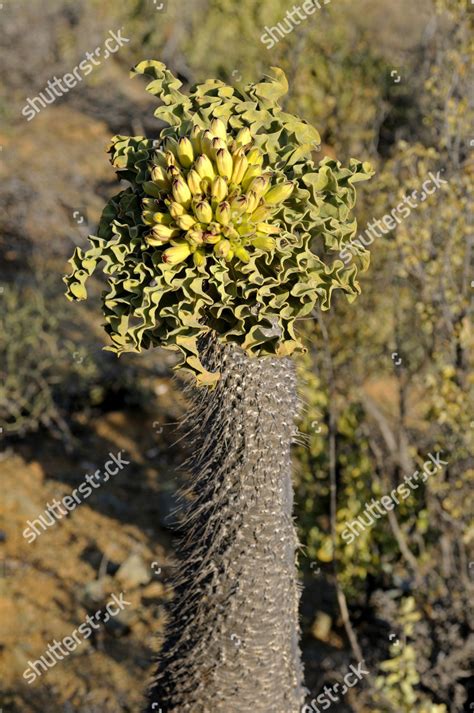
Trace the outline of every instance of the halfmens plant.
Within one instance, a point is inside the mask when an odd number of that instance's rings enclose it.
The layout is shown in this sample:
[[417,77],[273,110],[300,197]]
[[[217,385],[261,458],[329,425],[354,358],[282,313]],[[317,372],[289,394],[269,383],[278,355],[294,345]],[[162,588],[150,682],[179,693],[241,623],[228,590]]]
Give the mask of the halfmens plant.
[[372,176],[371,165],[352,159],[348,168],[329,158],[315,165],[310,154],[320,143],[316,129],[280,108],[279,101],[288,88],[284,73],[276,68],[260,82],[238,90],[214,79],[194,86],[187,95],[180,91],[181,83],[160,61],[143,61],[133,71],[152,78],[146,89],[162,101],[154,115],[167,124],[156,141],[141,137],[114,137],[110,149],[112,165],[130,185],[108,202],[89,250],[75,249],[72,274],[66,278],[69,299],[86,299],[86,282],[101,261],[109,286],[102,296],[105,326],[116,354],[159,346],[180,352],[182,367],[193,374],[192,406],[184,424],[194,445],[190,462],[192,510],[184,522],[168,626],[147,710],[208,712],[227,711],[296,713],[305,701],[299,645],[298,592],[295,557],[297,542],[293,523],[290,448],[297,411],[296,380],[291,354],[304,349],[294,327],[297,319],[309,315],[317,304],[328,310],[334,289],[341,289],[352,301],[360,290],[357,279],[360,262],[346,267],[337,255],[357,232],[352,212],[356,195],[354,183]]

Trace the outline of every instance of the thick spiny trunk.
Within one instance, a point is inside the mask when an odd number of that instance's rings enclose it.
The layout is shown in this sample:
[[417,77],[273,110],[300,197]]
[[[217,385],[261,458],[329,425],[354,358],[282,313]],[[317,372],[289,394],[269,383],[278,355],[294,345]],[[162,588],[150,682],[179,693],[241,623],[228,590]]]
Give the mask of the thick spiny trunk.
[[209,342],[203,352],[203,361],[209,370],[220,370],[222,376],[215,390],[201,389],[195,397],[195,406],[188,420],[188,431],[195,444],[190,469],[192,474],[191,505],[179,551],[180,566],[156,680],[151,693],[148,711],[210,713],[298,713],[303,703],[302,665],[300,659],[298,613],[299,592],[296,575],[295,552],[297,542],[292,516],[293,493],[291,479],[290,449],[297,406],[295,370],[291,359],[248,358],[241,349]]

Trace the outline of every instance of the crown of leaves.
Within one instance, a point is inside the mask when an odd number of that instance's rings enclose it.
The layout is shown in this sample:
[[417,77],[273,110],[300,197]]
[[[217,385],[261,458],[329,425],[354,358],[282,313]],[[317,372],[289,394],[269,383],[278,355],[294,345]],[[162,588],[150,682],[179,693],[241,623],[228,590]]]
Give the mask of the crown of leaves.
[[[342,289],[352,301],[360,291],[355,260],[348,268],[336,256],[356,233],[357,225],[351,213],[356,201],[355,182],[368,179],[373,173],[370,165],[351,158],[348,168],[327,157],[315,165],[310,155],[320,144],[319,132],[302,120],[281,110],[279,100],[289,89],[283,70],[276,68],[260,82],[238,89],[213,79],[192,87],[188,96],[180,91],[181,82],[159,61],[142,61],[131,72],[152,77],[146,89],[162,101],[154,115],[166,124],[157,141],[138,136],[115,136],[108,151],[118,176],[131,184],[106,203],[96,236],[89,236],[90,249],[77,248],[71,261],[73,273],[65,278],[69,300],[86,299],[86,282],[101,261],[109,289],[102,294],[106,329],[113,344],[107,348],[119,354],[157,346],[178,350],[182,356],[180,366],[193,372],[199,384],[213,384],[220,376],[206,371],[199,359],[198,338],[212,331],[221,342],[234,342],[253,356],[286,356],[304,348],[295,331],[295,320],[310,314],[318,300],[323,310],[329,308],[333,289]],[[365,270],[369,256],[360,255],[359,265]]]

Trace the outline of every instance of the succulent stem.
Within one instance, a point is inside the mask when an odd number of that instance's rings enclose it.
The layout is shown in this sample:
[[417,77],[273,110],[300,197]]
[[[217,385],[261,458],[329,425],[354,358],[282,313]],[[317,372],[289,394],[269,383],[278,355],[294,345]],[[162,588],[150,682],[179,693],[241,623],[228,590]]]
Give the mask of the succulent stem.
[[293,500],[290,451],[297,405],[295,369],[290,358],[270,358],[252,359],[234,345],[222,346],[212,340],[202,346],[200,357],[208,370],[222,372],[215,390],[201,389],[194,394],[194,406],[184,425],[192,444],[190,509],[184,520],[173,598],[156,680],[150,695],[148,711],[158,702],[164,713],[227,711],[234,713],[298,713],[304,701],[299,644],[298,603],[299,599],[295,555],[297,540],[292,517]]

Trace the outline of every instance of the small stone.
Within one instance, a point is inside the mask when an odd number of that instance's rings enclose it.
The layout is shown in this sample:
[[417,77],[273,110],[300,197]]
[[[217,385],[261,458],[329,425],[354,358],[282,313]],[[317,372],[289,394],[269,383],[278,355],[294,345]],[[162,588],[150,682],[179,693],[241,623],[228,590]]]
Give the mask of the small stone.
[[103,584],[103,582],[99,580],[95,580],[90,582],[85,585],[82,592],[81,601],[88,607],[93,607],[100,603],[104,600],[105,594]]
[[166,595],[166,589],[162,582],[152,582],[143,589],[141,593],[142,599],[145,601],[149,601],[159,599],[163,599]]
[[150,583],[152,572],[150,567],[148,567],[140,555],[136,554],[132,554],[125,560],[119,568],[115,576],[126,588],[133,588]]

